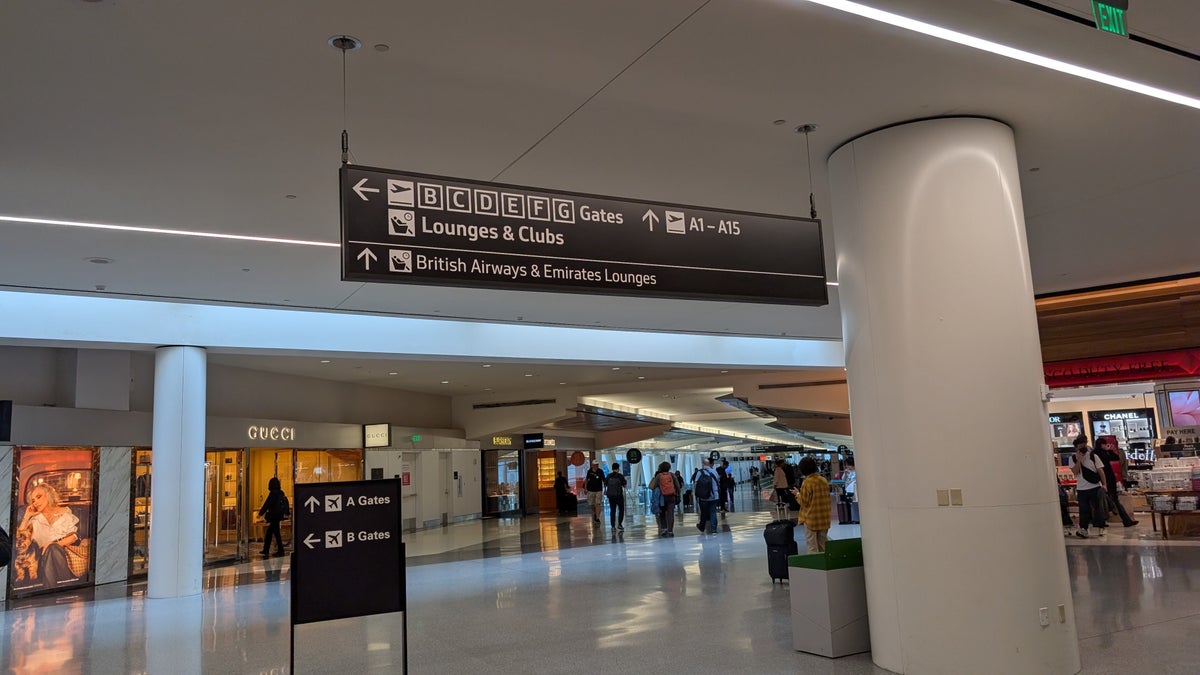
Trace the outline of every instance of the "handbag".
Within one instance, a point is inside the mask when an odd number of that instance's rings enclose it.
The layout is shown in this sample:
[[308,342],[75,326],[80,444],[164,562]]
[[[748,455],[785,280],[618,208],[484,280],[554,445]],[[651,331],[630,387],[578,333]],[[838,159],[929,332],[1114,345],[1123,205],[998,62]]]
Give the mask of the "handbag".
[[76,543],[63,547],[65,553],[68,566],[72,573],[77,577],[82,577],[89,571],[90,561],[90,540],[82,539]]

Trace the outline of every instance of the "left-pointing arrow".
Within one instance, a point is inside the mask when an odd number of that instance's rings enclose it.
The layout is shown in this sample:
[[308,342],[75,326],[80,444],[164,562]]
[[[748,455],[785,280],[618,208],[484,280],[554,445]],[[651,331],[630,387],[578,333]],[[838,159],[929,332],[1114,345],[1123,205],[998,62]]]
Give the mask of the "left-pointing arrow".
[[314,538],[314,535],[310,533],[310,534],[306,536],[303,542],[310,550],[314,548],[313,544],[321,542],[319,538]]
[[365,187],[365,183],[367,182],[368,178],[363,178],[352,188],[363,201],[369,201],[367,197],[364,193],[369,192],[378,193],[380,190],[376,188]]
[[371,262],[377,260],[377,256],[368,248],[364,248],[356,258],[363,261],[365,269],[369,272]]

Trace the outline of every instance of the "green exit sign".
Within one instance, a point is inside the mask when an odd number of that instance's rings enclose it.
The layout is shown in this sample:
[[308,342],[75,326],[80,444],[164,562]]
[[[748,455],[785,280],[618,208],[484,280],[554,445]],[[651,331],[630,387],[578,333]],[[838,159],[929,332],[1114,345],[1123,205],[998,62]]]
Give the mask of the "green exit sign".
[[1093,0],[1091,2],[1096,27],[1100,30],[1128,37],[1125,19],[1125,14],[1128,8],[1128,0],[1111,0],[1107,2],[1101,2]]

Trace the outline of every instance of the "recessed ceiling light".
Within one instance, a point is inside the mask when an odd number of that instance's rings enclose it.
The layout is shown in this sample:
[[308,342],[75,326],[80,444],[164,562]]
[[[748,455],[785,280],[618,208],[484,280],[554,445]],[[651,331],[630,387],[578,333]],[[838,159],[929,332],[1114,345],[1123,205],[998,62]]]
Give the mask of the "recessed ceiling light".
[[298,197],[294,194],[287,194],[286,193],[285,198],[286,199],[292,200],[297,198]]
[[561,385],[565,385],[568,383],[566,382],[560,382],[557,384]]
[[482,367],[485,368],[489,368],[493,366],[490,364],[483,364]]
[[786,123],[786,119],[775,119],[773,122],[774,125],[782,125]]
[[447,380],[443,380],[442,382],[441,380],[441,384],[448,384],[451,382]]
[[324,364],[328,364],[332,362],[329,360],[320,360],[320,363]]
[[357,50],[362,46],[362,42],[358,39],[354,37],[346,35],[334,35],[327,40],[327,44],[336,49],[343,52]]
[[390,376],[394,376],[398,375],[398,372],[389,372],[388,375]]
[[241,271],[246,272],[252,271],[251,270],[251,268],[241,268]]
[[637,379],[642,380],[646,379],[645,378],[645,376],[638,376]]
[[1030,167],[1027,172],[1036,172],[1040,171],[1040,167]]
[[492,389],[491,387],[488,387],[484,388],[484,391],[492,391]]
[[387,52],[390,48],[390,46],[384,43],[379,43],[374,45],[374,49],[379,52]]
[[524,374],[524,377],[533,377],[533,374],[529,373]]
[[1166,101],[1200,109],[1200,99],[1080,66],[945,28],[847,0],[806,0],[809,2],[915,32],[1069,75]]
[[615,371],[619,371],[620,369],[620,367],[612,367],[612,370]]
[[728,370],[721,370],[720,372],[721,374],[725,374],[729,372]]
[[104,257],[97,256],[83,259],[87,262],[95,264],[109,264],[114,262],[112,258]]

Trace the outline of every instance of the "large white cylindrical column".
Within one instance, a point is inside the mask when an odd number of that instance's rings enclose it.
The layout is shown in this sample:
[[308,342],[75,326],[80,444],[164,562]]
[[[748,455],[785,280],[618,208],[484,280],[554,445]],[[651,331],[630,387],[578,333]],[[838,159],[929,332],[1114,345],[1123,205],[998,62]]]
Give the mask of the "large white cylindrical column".
[[149,539],[148,591],[150,598],[168,598],[199,594],[202,588],[205,432],[206,412],[206,352],[202,348],[174,346],[159,348],[156,352],[153,422],[152,497]]
[[[874,132],[843,145],[830,159],[838,275],[861,514],[873,659],[878,666],[900,673],[1076,673],[1081,666],[1041,388],[1043,375],[1013,134],[1007,126],[987,119],[956,118],[914,122]],[[962,506],[938,506],[938,489],[961,490]]]

